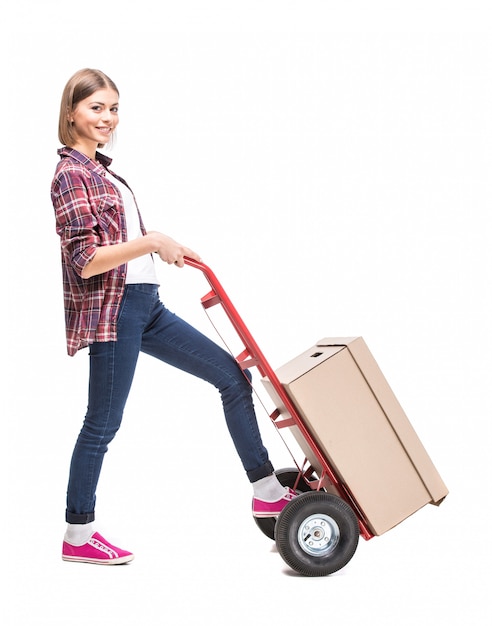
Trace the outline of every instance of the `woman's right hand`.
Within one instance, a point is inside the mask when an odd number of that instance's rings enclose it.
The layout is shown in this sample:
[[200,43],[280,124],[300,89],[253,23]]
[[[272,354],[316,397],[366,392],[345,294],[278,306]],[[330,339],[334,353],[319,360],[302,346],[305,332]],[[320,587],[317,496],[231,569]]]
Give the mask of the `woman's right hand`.
[[189,257],[197,261],[201,261],[201,256],[189,248],[177,242],[170,237],[162,233],[156,231],[152,231],[147,233],[146,237],[150,238],[156,243],[153,246],[153,251],[158,254],[161,260],[169,264],[174,264],[178,267],[184,267],[184,256]]

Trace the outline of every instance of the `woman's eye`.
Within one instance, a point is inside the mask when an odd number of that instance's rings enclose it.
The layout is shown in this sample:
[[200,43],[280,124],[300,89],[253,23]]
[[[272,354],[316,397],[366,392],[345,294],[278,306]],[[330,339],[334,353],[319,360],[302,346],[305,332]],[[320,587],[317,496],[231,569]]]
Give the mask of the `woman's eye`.
[[[96,112],[101,112],[103,108],[102,106],[98,105],[93,105],[90,109]],[[110,110],[111,113],[116,114],[118,113],[118,107],[111,107]]]

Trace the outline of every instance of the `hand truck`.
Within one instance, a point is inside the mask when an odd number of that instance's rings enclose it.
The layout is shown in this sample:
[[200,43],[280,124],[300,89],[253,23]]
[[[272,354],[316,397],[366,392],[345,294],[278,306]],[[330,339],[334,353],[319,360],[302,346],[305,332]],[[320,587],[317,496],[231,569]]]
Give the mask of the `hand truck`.
[[255,367],[273,389],[282,407],[282,413],[278,407],[270,414],[270,418],[277,429],[296,427],[303,441],[303,451],[307,446],[310,451],[309,459],[316,459],[315,463],[309,462],[306,457],[300,466],[293,457],[296,467],[277,470],[276,474],[281,484],[297,491],[298,495],[283,510],[277,518],[254,518],[258,527],[266,536],[275,541],[279,554],[292,569],[305,576],[323,576],[331,574],[343,568],[353,557],[358,546],[359,536],[368,541],[375,536],[350,490],[330,462],[315,434],[311,433],[291,398],[265,357],[214,273],[208,266],[185,256],[185,264],[202,271],[212,290],[200,299],[204,309],[220,304],[239,337],[244,349],[235,359],[242,371]]

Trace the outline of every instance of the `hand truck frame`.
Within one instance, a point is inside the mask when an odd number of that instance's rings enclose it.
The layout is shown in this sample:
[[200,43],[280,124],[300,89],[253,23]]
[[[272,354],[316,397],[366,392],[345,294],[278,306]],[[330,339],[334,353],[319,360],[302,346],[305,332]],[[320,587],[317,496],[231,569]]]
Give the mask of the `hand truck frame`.
[[[309,450],[309,461],[306,454],[303,463],[299,465],[293,457],[296,468],[287,468],[276,471],[279,481],[297,491],[298,495],[283,510],[277,518],[254,518],[262,533],[275,540],[280,555],[291,568],[303,575],[310,576],[324,576],[341,569],[349,562],[357,549],[359,537],[369,541],[375,535],[350,489],[328,458],[316,436],[310,429],[277,375],[270,365],[213,271],[205,263],[185,257],[185,264],[200,270],[212,289],[200,299],[204,310],[220,304],[240,339],[244,349],[235,359],[242,371],[255,367],[274,392],[279,402],[276,409],[268,415],[278,431],[295,428],[302,441],[302,450]],[[448,492],[438,478],[443,497],[433,503],[438,504]]]

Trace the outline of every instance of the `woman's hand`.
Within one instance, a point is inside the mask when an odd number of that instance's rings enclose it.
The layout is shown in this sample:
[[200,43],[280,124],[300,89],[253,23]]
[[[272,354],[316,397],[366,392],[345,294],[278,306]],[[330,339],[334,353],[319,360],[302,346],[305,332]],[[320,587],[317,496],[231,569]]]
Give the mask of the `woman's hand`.
[[155,242],[155,246],[153,246],[153,251],[158,254],[161,260],[169,264],[174,264],[178,267],[184,267],[184,256],[189,257],[197,261],[202,261],[199,255],[189,248],[177,242],[168,236],[156,231],[151,231],[146,236],[153,239]]

